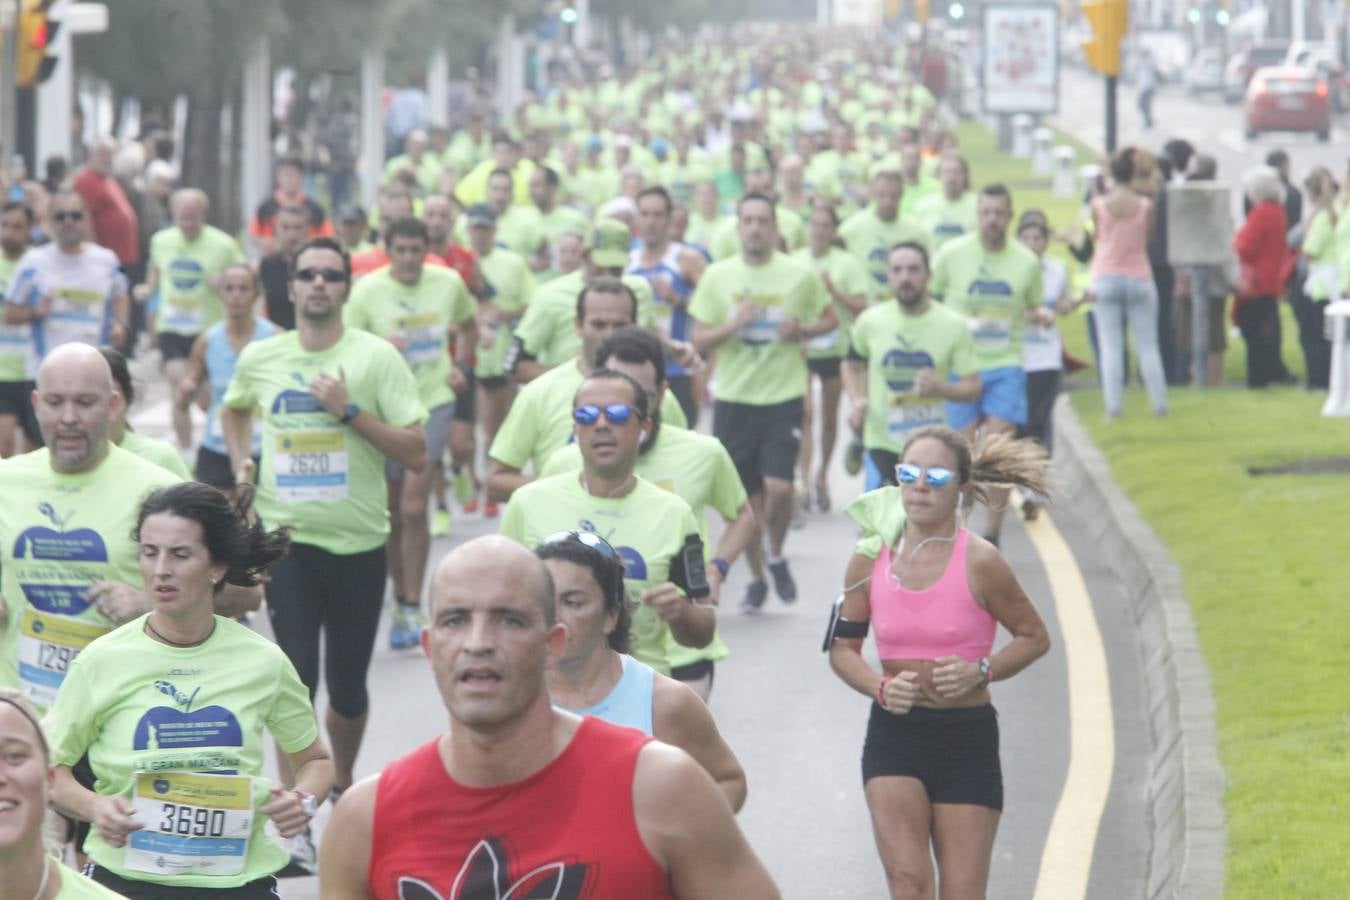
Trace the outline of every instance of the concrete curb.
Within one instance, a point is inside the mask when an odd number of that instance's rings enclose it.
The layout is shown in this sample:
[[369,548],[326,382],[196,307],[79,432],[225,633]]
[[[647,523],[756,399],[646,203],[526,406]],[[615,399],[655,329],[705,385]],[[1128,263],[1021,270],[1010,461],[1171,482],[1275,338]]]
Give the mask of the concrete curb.
[[1066,396],[1060,396],[1055,409],[1056,471],[1062,486],[1121,585],[1133,609],[1142,659],[1152,752],[1150,761],[1147,804],[1151,834],[1146,897],[1206,900],[1222,896],[1226,846],[1225,812],[1222,803],[1226,781],[1218,754],[1214,706],[1208,669],[1201,653],[1183,588],[1180,570],[1167,549],[1111,477],[1109,467],[1073,411]]

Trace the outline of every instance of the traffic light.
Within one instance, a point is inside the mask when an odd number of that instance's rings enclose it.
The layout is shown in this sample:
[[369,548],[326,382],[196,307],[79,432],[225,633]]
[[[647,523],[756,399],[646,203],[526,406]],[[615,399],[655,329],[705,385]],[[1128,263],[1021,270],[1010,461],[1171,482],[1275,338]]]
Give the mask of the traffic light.
[[949,5],[948,12],[949,17],[954,21],[960,21],[965,16],[965,9],[963,4],[959,2],[953,2]]
[[1107,76],[1119,76],[1121,65],[1120,45],[1128,29],[1128,0],[1085,0],[1082,6],[1082,13],[1091,26],[1093,38],[1082,45],[1087,62],[1095,71]]
[[60,23],[48,20],[48,11],[54,0],[23,0],[17,31],[16,64],[16,86],[22,88],[30,88],[47,80],[55,67],[57,59],[47,55],[48,48],[54,40]]
[[565,25],[572,25],[576,23],[578,18],[578,12],[573,6],[565,6],[559,12],[559,19]]
[[914,0],[914,9],[915,21],[922,23],[927,23],[929,16],[929,0]]

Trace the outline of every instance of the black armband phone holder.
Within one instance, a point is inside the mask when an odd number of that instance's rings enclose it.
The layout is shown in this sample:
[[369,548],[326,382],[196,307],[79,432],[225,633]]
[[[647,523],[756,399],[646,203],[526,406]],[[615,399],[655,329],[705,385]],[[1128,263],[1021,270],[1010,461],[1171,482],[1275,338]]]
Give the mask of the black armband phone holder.
[[844,599],[842,595],[836,599],[831,608],[829,624],[821,652],[828,652],[836,638],[851,638],[863,639],[867,637],[870,627],[870,620],[858,621],[849,620],[842,617],[841,613],[842,605]]
[[670,581],[682,589],[691,600],[708,597],[711,592],[704,559],[702,542],[697,534],[690,534],[686,538],[683,546],[672,560],[670,570]]

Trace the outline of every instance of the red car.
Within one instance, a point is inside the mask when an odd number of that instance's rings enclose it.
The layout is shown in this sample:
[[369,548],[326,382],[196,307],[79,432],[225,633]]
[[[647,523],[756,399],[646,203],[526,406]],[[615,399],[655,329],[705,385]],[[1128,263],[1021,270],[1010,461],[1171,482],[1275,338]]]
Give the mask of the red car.
[[1331,101],[1328,84],[1311,68],[1277,66],[1257,69],[1249,83],[1245,99],[1246,137],[1251,140],[1263,131],[1296,131],[1315,132],[1322,143],[1329,141],[1331,129]]

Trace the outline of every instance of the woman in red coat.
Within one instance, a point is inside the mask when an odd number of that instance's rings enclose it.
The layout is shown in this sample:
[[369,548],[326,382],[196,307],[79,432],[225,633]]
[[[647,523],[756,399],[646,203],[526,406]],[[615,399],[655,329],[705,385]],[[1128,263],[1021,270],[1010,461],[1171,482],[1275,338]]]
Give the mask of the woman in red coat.
[[1247,348],[1247,383],[1250,388],[1260,388],[1272,383],[1291,383],[1295,380],[1281,360],[1281,332],[1278,301],[1295,260],[1287,245],[1287,221],[1283,206],[1284,189],[1276,170],[1268,166],[1257,166],[1243,175],[1243,189],[1253,207],[1233,240],[1240,271],[1240,287],[1233,312],[1234,322],[1239,326]]

